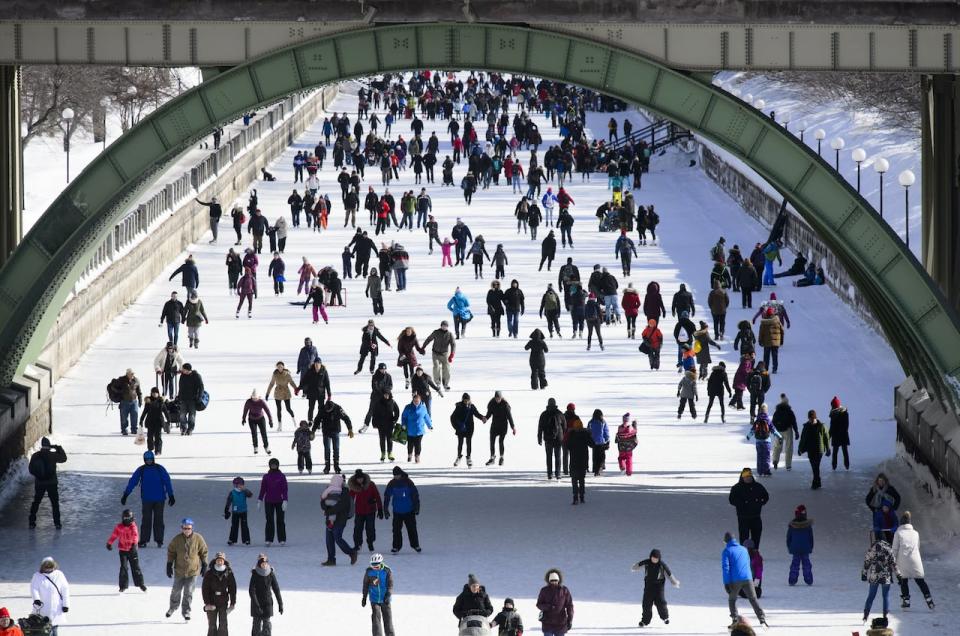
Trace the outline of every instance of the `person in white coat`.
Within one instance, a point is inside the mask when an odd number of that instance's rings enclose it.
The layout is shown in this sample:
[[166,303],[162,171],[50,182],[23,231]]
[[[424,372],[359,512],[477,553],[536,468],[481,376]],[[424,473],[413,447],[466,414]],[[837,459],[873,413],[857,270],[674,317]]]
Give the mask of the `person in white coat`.
[[924,578],[924,572],[919,545],[919,535],[912,525],[911,512],[905,511],[901,518],[901,523],[894,535],[892,546],[892,550],[894,554],[901,595],[901,607],[910,608],[910,595],[908,585],[909,579],[914,579],[917,586],[921,591],[930,610],[934,608],[934,603],[928,586]]
[[49,618],[53,627],[52,636],[57,636],[58,626],[66,623],[65,614],[69,612],[70,602],[69,585],[65,576],[58,568],[56,561],[51,557],[45,557],[42,561],[38,572],[33,575],[31,582],[31,593],[33,600],[34,612]]

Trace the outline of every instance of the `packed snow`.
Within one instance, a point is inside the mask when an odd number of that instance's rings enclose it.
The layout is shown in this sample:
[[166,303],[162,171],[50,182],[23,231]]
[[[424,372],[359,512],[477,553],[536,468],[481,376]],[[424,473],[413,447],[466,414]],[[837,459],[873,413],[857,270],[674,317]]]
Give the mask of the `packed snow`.
[[[426,233],[390,228],[384,240],[401,241],[410,253],[407,291],[384,293],[385,314],[375,322],[392,344],[403,327],[414,326],[421,341],[449,315],[445,305],[459,284],[476,315],[457,345],[450,391],[432,401],[434,428],[424,438],[423,463],[407,463],[402,447],[396,459],[420,489],[422,512],[418,518],[423,553],[390,554],[390,521],[377,522],[377,546],[395,575],[393,606],[397,634],[455,634],[452,602],[472,572],[486,587],[497,610],[505,597],[514,597],[529,634],[540,633],[535,600],[547,567],[560,567],[576,607],[573,633],[606,636],[637,632],[643,579],[629,568],[657,547],[682,586],[667,589],[671,624],[654,619],[652,629],[663,634],[724,634],[729,620],[719,565],[723,533],[738,525],[726,495],[744,466],[755,466],[754,444],[746,440],[748,412],[728,410],[726,421],[678,419],[671,316],[661,323],[665,338],[661,370],[653,372],[622,324],[604,328],[605,352],[570,338],[569,313],[561,316],[563,339],[548,339],[546,391],[530,391],[526,336],[547,324],[536,315],[541,295],[570,255],[585,278],[597,262],[642,292],[652,279],[660,282],[666,305],[682,281],[695,293],[698,319],[708,320],[709,249],[721,235],[746,249],[767,235],[698,169],[670,153],[656,159],[635,196],[638,204],[654,203],[661,218],[657,245],[639,246],[631,278],[622,278],[614,252],[615,233],[598,233],[593,211],[609,196],[605,175],[570,182],[575,249],[559,249],[552,271],[537,272],[544,225],[535,241],[517,232],[513,209],[518,199],[505,184],[477,192],[469,208],[457,187],[427,184],[443,238],[459,217],[486,239],[489,252],[502,242],[509,258],[505,284],[517,277],[527,298],[518,339],[491,338],[484,303],[493,268],[476,281],[471,266],[440,268],[440,249],[428,256]],[[872,521],[863,499],[880,463],[894,456],[893,388],[904,376],[890,347],[825,287],[799,289],[780,278],[775,290],[788,307],[791,323],[767,400],[772,407],[785,391],[801,423],[812,407],[824,421],[836,394],[851,411],[851,471],[831,471],[825,459],[822,491],[810,491],[810,467],[803,457],[763,481],[772,496],[765,512],[763,605],[773,633],[827,636],[866,632],[860,620],[867,587],[859,578]],[[176,534],[180,517],[191,516],[213,552],[225,550],[237,577],[241,600],[229,620],[235,634],[249,630],[248,575],[263,547],[263,515],[251,507],[252,546],[228,546],[222,507],[234,476],[241,475],[255,494],[269,457],[254,454],[240,412],[252,389],[264,393],[276,360],[293,369],[304,337],[312,337],[331,375],[333,399],[347,411],[357,430],[367,409],[370,386],[367,371],[354,377],[361,329],[372,314],[363,279],[346,279],[346,308],[329,307],[330,324],[312,325],[309,312],[296,304],[296,270],[305,254],[315,266],[336,266],[353,230],[342,226],[342,209],[330,155],[319,175],[335,206],[327,232],[292,227],[285,254],[288,284],[284,296],[273,296],[266,276],[267,248],[260,258],[260,292],[251,319],[233,317],[237,300],[228,290],[224,256],[235,237],[225,216],[217,245],[205,237],[189,248],[200,268],[200,294],[211,322],[200,330],[200,350],[188,349],[181,329],[181,352],[203,377],[212,400],[191,437],[167,434],[159,461],[172,475],[177,505],[166,512],[166,542]],[[122,510],[119,496],[146,448],[119,434],[118,412],[105,406],[105,384],[132,366],[147,391],[154,383],[152,360],[166,342],[166,330],[158,325],[159,309],[180,280],[166,281],[181,257],[114,322],[55,389],[55,439],[69,454],[60,479],[64,529],[55,531],[44,501],[36,531],[26,528],[32,489],[25,483],[0,516],[6,563],[0,576],[0,601],[17,617],[30,613],[29,581],[43,556],[54,555],[71,584],[72,608],[61,634],[142,636],[199,633],[203,628],[199,583],[190,627],[178,615],[166,620],[169,580],[163,575],[166,552],[151,545],[139,552],[149,591],[117,592],[117,556],[103,547]],[[289,417],[280,432],[270,429],[271,449],[291,483],[286,546],[267,549],[283,591],[285,614],[274,617],[274,633],[368,634],[370,609],[359,606],[366,547],[355,567],[340,553],[337,568],[317,567],[326,558],[319,496],[325,486],[320,435],[313,444],[314,475],[297,475]],[[614,433],[625,412],[640,425],[632,478],[617,472],[615,445],[602,478],[587,477],[586,505],[572,507],[569,480],[546,481],[543,450],[536,445],[537,420],[550,396],[563,407],[571,401],[585,422],[600,408]],[[943,547],[923,543],[928,579],[939,606],[931,613],[916,595],[913,610],[899,610],[896,585],[891,592],[892,623],[898,636],[952,634],[959,614],[953,605],[960,566]],[[518,434],[508,437],[505,465],[486,467],[486,424],[477,424],[472,467],[453,467],[457,443],[448,416],[464,391],[482,412],[496,389],[511,403]],[[814,586],[787,586],[788,556],[783,539],[796,506],[803,503],[815,521]],[[279,180],[257,184],[261,208],[271,220],[289,215],[293,155],[322,140],[320,120],[269,169]],[[353,439],[341,438],[341,465],[346,476],[361,466],[383,490],[394,465],[381,462],[373,428]],[[757,310],[740,310],[739,295],[731,293],[727,335],[713,361],[725,360],[731,380],[738,361],[731,345],[736,323]],[[382,349],[401,409],[407,401],[394,350]],[[444,156],[450,150],[445,121],[426,121],[425,138],[436,129]],[[356,116],[356,96],[343,93],[329,108]],[[922,539],[930,522],[902,487]],[[590,113],[588,126],[605,139],[607,113]],[[414,184],[410,168],[390,188],[397,198]],[[546,144],[557,142],[557,133],[540,114],[538,122]],[[370,169],[363,185],[382,193],[378,170]],[[297,419],[306,418],[306,400],[293,400]],[[706,407],[706,382],[700,382],[699,415]],[[126,505],[141,517],[136,493]],[[408,121],[393,126],[409,140]],[[757,625],[745,600],[739,609]],[[467,162],[454,171],[458,185]],[[420,359],[430,374],[430,353]]]

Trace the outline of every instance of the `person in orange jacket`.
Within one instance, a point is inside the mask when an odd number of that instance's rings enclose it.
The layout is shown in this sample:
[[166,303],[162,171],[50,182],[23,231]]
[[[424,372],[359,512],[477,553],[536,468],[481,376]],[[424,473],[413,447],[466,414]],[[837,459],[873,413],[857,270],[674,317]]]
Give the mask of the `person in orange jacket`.
[[5,606],[0,609],[0,636],[24,636],[20,627],[16,625],[10,615],[9,611]]
[[106,544],[107,550],[113,550],[113,542],[117,541],[120,559],[119,582],[119,591],[124,592],[128,586],[128,579],[127,564],[129,563],[135,585],[145,592],[147,590],[139,563],[137,547],[139,539],[139,532],[132,513],[128,508],[122,512],[121,522],[116,525]]

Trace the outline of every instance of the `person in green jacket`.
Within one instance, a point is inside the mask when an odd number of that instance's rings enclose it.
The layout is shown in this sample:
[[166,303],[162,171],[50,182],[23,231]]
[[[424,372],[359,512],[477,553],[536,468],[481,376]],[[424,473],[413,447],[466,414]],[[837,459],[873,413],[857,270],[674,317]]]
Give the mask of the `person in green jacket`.
[[192,290],[189,294],[183,310],[183,321],[187,324],[188,330],[189,348],[198,348],[199,344],[199,328],[203,323],[210,324],[202,302],[199,298],[196,291]]
[[829,436],[824,425],[818,418],[815,410],[809,410],[808,419],[803,426],[798,447],[798,456],[806,453],[813,472],[813,479],[811,488],[815,490],[821,488],[820,465],[823,455],[830,457]]

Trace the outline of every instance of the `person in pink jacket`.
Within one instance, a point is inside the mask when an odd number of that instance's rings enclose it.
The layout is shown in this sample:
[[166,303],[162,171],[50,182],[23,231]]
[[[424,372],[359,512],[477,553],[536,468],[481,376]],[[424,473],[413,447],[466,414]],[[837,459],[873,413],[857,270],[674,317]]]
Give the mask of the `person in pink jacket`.
[[632,465],[633,451],[638,445],[637,440],[636,421],[629,423],[630,413],[626,413],[623,417],[622,422],[617,431],[615,438],[619,453],[618,458],[619,468],[628,476],[632,476]]
[[120,560],[119,581],[119,591],[124,592],[128,586],[128,576],[127,565],[129,564],[134,584],[143,591],[147,590],[139,563],[137,547],[139,539],[139,532],[132,513],[128,508],[122,511],[121,523],[115,526],[106,544],[107,550],[112,550],[114,541],[117,541]]
[[458,241],[452,241],[448,238],[445,238],[441,247],[442,253],[442,262],[441,267],[449,266],[453,266],[451,255],[451,251],[456,245]]

